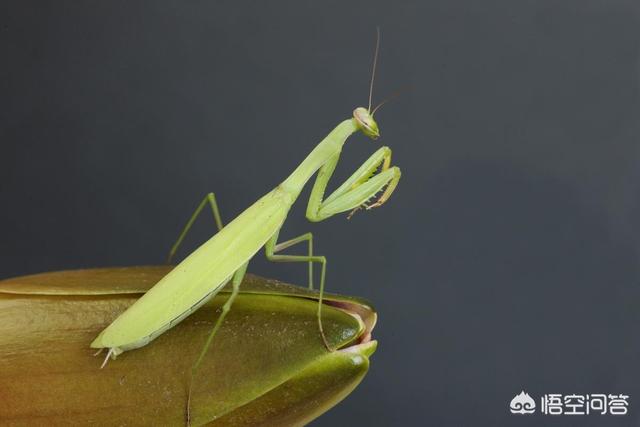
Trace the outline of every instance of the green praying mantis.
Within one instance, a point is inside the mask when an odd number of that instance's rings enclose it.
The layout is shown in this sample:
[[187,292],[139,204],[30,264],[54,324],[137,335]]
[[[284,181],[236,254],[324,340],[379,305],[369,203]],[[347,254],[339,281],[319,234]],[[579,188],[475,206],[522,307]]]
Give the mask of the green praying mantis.
[[[267,259],[274,262],[308,262],[309,287],[313,289],[313,264],[320,264],[321,268],[317,317],[319,331],[325,346],[330,350],[322,328],[322,296],[324,291],[327,259],[313,253],[313,234],[306,233],[290,240],[278,243],[278,237],[289,211],[308,181],[317,173],[306,210],[306,216],[309,221],[318,222],[343,212],[351,211],[351,215],[360,208],[371,209],[383,205],[395,190],[401,176],[400,168],[391,165],[391,149],[383,146],[372,155],[341,185],[325,199],[325,190],[339,160],[343,146],[349,136],[359,131],[374,140],[379,137],[379,129],[374,117],[375,112],[384,102],[372,110],[371,104],[379,44],[378,33],[369,90],[369,106],[355,108],[352,116],[339,124],[323,139],[287,178],[224,227],[222,223],[219,209],[213,192],[207,195],[193,214],[170,252],[170,260],[196,218],[208,203],[211,207],[219,231],[189,255],[98,335],[90,347],[109,350],[102,365],[124,352],[145,346],[160,335],[177,324],[212,298],[231,280],[232,289],[198,359],[193,365],[192,374],[201,362],[236,297],[251,258],[264,246]],[[307,243],[308,255],[282,255],[281,251],[303,242]]]

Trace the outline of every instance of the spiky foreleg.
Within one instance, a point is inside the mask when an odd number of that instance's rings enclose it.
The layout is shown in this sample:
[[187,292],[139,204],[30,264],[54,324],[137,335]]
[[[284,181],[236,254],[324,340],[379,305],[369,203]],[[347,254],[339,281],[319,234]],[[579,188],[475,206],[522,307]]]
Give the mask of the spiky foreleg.
[[[357,210],[362,207],[369,209],[379,206],[386,202],[395,189],[399,181],[401,174],[399,167],[391,167],[391,150],[387,147],[382,147],[372,155],[339,187],[323,201],[323,196],[330,177],[333,173],[339,159],[339,153],[320,169],[312,191],[307,210],[307,218],[311,221],[321,221],[338,213]],[[368,206],[367,202],[384,189],[384,193],[372,204]]]

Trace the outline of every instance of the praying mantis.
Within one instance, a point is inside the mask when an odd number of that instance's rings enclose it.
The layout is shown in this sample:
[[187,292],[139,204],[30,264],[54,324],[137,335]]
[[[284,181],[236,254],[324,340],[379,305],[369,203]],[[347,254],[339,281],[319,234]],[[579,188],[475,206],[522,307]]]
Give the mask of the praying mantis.
[[[267,260],[275,262],[297,262],[308,263],[309,287],[313,289],[313,264],[320,264],[321,268],[317,317],[319,331],[325,346],[330,350],[322,327],[322,296],[324,292],[327,259],[313,253],[313,233],[306,233],[287,241],[278,243],[278,237],[290,209],[309,180],[317,173],[307,206],[306,217],[311,222],[321,221],[343,212],[351,211],[351,215],[360,208],[371,209],[383,205],[395,190],[401,176],[400,168],[391,165],[391,149],[382,146],[374,153],[328,197],[324,198],[326,188],[339,160],[343,146],[349,136],[359,131],[374,140],[381,134],[373,115],[382,104],[371,110],[371,104],[379,44],[378,32],[370,84],[368,108],[357,107],[352,116],[338,124],[310,153],[288,177],[224,227],[215,196],[212,192],[204,198],[188,222],[170,253],[170,260],[196,218],[208,203],[212,209],[219,232],[189,255],[98,335],[91,344],[91,348],[109,349],[101,367],[121,353],[144,346],[177,324],[212,298],[231,280],[232,289],[198,359],[193,366],[191,375],[199,365],[236,297],[251,258],[264,246]],[[308,245],[308,255],[282,255],[281,251],[304,242]]]

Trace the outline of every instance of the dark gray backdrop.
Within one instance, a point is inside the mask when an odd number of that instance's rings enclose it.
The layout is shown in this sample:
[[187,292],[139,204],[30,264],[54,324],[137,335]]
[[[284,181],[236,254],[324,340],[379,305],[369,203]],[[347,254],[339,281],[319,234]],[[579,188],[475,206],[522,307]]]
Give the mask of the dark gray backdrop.
[[[329,130],[365,102],[376,24],[383,34],[376,99],[407,85],[414,88],[378,113],[383,138],[375,144],[359,134],[347,142],[335,185],[381,144],[390,145],[404,178],[387,206],[346,220],[344,214],[317,225],[305,222],[305,195],[289,216],[283,238],[311,230],[316,234],[317,252],[329,255],[328,289],[367,297],[377,304],[381,317],[375,335],[381,342],[364,383],[345,401],[313,425],[567,425],[638,425],[640,418],[640,308],[640,94],[639,87],[640,9],[637,1],[475,1],[432,0],[420,2],[275,2],[217,1],[3,2],[0,6],[0,184],[1,277],[67,268],[160,263],[187,216],[206,192],[216,191],[227,221],[285,177]],[[521,388],[535,396],[547,393],[624,393],[632,396],[629,417],[518,417],[508,414],[508,402]],[[249,270],[293,282],[304,282],[304,266],[269,265],[258,257]],[[209,236],[213,226],[203,219],[190,242],[191,247]]]

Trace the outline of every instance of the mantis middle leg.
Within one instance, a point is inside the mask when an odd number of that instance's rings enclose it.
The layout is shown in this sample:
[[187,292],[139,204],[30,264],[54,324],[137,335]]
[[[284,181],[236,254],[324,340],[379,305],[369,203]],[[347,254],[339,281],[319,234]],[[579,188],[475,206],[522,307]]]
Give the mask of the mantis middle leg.
[[[294,238],[278,244],[274,244],[273,250],[273,254],[274,254],[302,242],[307,241],[308,243],[308,257],[313,257],[313,234],[309,232]],[[308,287],[311,291],[314,288],[313,283],[313,261],[308,261]],[[267,254],[267,259],[269,256]]]
[[[307,262],[310,266],[309,272],[310,276],[309,286],[312,288],[312,271],[311,267],[313,263],[319,263],[322,265],[319,291],[319,296],[317,316],[319,328],[324,345],[328,350],[332,351],[325,336],[321,319],[321,314],[327,262],[325,256],[317,256],[313,255],[312,238],[312,233],[307,233],[296,238],[278,244],[277,241],[280,229],[270,239],[265,245],[265,255],[268,260],[274,262]],[[309,241],[309,255],[305,256],[301,255],[278,255],[277,252],[292,246],[303,241]]]
[[206,205],[208,203],[212,210],[214,218],[218,231],[220,231],[223,227],[220,213],[214,193],[211,192],[206,195],[188,221],[179,236],[177,240],[172,247],[167,258],[167,264],[171,263],[176,252],[198,216]]

